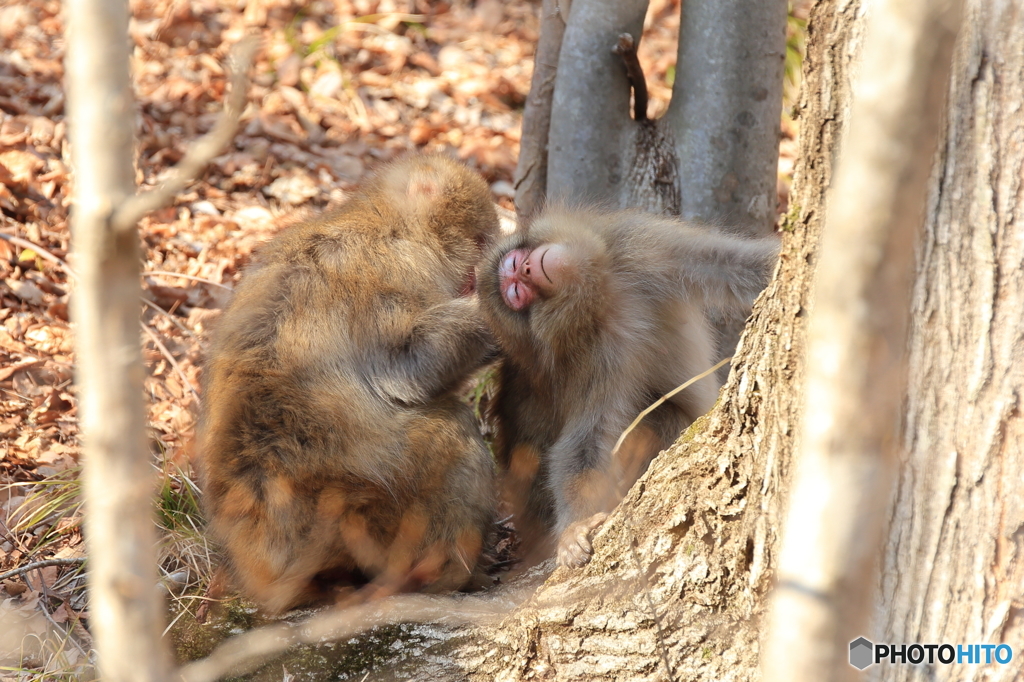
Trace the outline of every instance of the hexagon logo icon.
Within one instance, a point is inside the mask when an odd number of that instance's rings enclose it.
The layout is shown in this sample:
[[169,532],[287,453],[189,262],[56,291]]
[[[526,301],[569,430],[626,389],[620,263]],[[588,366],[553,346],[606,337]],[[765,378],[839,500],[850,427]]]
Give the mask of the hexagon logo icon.
[[849,661],[851,665],[859,670],[863,670],[873,664],[873,643],[864,637],[860,637],[850,643]]

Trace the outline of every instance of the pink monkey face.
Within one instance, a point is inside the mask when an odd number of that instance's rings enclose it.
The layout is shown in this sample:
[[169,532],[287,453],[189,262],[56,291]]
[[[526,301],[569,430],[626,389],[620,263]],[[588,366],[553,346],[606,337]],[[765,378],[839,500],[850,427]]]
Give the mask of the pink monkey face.
[[499,266],[499,286],[504,301],[512,310],[520,311],[529,307],[538,295],[545,296],[551,295],[561,286],[568,268],[566,248],[560,244],[543,244],[532,250],[522,248],[509,251],[502,260]]

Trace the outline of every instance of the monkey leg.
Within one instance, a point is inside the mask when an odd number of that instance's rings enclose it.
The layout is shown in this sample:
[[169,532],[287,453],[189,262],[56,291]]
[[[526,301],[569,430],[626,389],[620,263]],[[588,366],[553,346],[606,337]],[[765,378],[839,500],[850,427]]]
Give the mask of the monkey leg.
[[480,558],[495,518],[494,464],[490,454],[479,433],[470,409],[453,398],[444,398],[421,410],[410,426],[408,434],[410,460],[417,462],[419,480],[416,502],[405,515],[391,551],[399,560],[395,566],[407,569],[402,590],[421,589],[434,592],[462,588],[482,577]]
[[252,480],[234,482],[223,496],[212,504],[211,531],[224,547],[232,574],[242,591],[270,614],[278,614],[298,606],[329,600],[335,581],[360,581],[361,571],[344,547],[339,529],[347,517],[348,507],[343,492],[322,482],[305,486],[282,477],[263,476]]
[[586,460],[581,456],[575,462],[580,469],[564,480],[560,490],[562,499],[566,501],[568,509],[562,512],[562,516],[571,515],[571,519],[558,534],[557,557],[559,565],[579,567],[586,564],[592,555],[592,536],[633,485],[646,471],[651,461],[675,440],[690,421],[682,408],[672,403],[665,403],[652,413],[628,435],[618,449],[610,457],[610,463],[598,458],[595,468],[585,468]]

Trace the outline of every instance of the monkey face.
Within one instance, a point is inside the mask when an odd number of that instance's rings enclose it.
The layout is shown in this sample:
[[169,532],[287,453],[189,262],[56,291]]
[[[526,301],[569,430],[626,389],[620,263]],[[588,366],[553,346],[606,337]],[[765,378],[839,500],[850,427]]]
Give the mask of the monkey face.
[[531,366],[551,366],[556,356],[576,352],[578,343],[590,337],[600,325],[601,312],[593,308],[606,301],[606,257],[584,238],[551,230],[546,222],[534,223],[528,232],[514,234],[493,249],[478,270],[480,302],[491,329],[505,353],[519,358]]
[[562,285],[573,269],[566,247],[560,244],[545,243],[531,250],[527,248],[519,248],[509,251],[502,259],[498,268],[499,288],[504,302],[511,309],[517,311],[527,308],[538,295],[549,296],[555,293]]

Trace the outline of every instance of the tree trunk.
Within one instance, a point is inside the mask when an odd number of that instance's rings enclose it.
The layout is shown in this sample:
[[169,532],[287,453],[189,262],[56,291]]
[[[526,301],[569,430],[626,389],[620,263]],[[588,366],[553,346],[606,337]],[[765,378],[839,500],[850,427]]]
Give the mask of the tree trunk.
[[672,101],[663,123],[674,132],[681,201],[678,214],[687,220],[710,221],[726,229],[750,235],[770,234],[776,221],[777,166],[785,52],[786,3],[737,0],[683,1],[677,64]]
[[1024,96],[1024,1],[996,3],[972,0],[966,4],[955,60],[945,128],[931,185],[925,234],[919,257],[913,303],[904,462],[897,487],[883,572],[878,641],[895,643],[1010,644],[1014,655],[1009,665],[882,665],[876,668],[883,679],[1020,679],[1024,674],[1024,554],[1024,420],[1020,417],[1024,392],[1024,176],[1024,124],[1019,113]]
[[896,466],[901,405],[905,389],[905,349],[915,245],[922,221],[925,192],[937,139],[960,14],[957,0],[882,0],[872,5],[859,78],[853,98],[849,136],[836,172],[814,286],[815,306],[809,322],[801,440],[793,477],[762,664],[764,679],[776,682],[812,682],[859,679],[859,670],[849,664],[849,644],[866,632],[878,574],[883,523]]
[[134,193],[133,145],[134,109],[128,70],[128,4],[123,0],[72,0],[67,3],[67,83],[75,201],[72,222],[78,285],[73,298],[73,319],[76,325],[77,385],[81,402],[80,429],[86,461],[83,472],[89,569],[90,626],[96,642],[103,678],[115,682],[166,680],[170,660],[160,633],[163,611],[158,593],[152,494],[153,471],[146,439],[143,394],[144,373],[139,335],[140,261],[138,232],[134,229],[117,231],[111,222],[115,210]]
[[[546,147],[524,138],[526,152],[516,173],[521,192],[516,201],[529,218],[546,196],[554,200],[597,202],[612,208],[635,207],[710,222],[731,230],[753,235],[769,234],[775,222],[775,194],[785,43],[786,3],[781,0],[687,0],[682,11],[679,52],[671,106],[666,116],[656,121],[630,116],[630,83],[622,58],[611,52],[624,32],[639,40],[648,0],[573,0],[563,36],[557,36],[565,10],[546,2],[538,61],[543,56],[524,117],[524,134],[542,134]],[[548,128],[544,116],[534,112],[544,107],[543,92],[554,81]],[[544,158],[530,151],[535,147],[547,148],[547,176],[542,179],[535,166]],[[557,52],[557,72],[551,74],[548,59]]]

